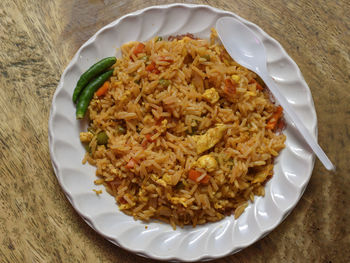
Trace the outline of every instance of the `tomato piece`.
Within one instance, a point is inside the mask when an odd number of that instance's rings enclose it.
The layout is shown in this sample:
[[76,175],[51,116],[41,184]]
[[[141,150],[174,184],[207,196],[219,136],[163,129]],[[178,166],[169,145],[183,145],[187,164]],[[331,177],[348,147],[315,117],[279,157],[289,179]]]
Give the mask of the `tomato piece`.
[[203,173],[194,169],[190,169],[189,171],[188,178],[197,183],[200,183],[205,184],[209,183],[210,177],[207,175],[198,182],[197,180]]

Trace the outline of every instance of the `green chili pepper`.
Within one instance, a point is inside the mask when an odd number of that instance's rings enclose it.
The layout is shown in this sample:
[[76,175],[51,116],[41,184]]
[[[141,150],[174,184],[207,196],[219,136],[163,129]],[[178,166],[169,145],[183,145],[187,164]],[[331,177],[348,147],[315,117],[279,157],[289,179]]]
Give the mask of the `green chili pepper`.
[[73,102],[76,103],[85,86],[89,83],[90,80],[99,75],[99,74],[107,69],[117,62],[115,57],[108,57],[101,60],[90,67],[86,72],[82,74],[78,81],[73,93]]
[[79,97],[76,108],[76,115],[77,119],[83,119],[86,112],[86,111],[95,91],[101,86],[102,86],[105,81],[113,74],[113,70],[110,70],[106,72],[99,76],[88,84]]
[[159,36],[156,40],[156,42],[161,41],[163,40],[161,36]]
[[100,145],[106,145],[108,142],[108,138],[109,140],[108,136],[105,131],[100,131],[102,132],[98,133],[96,138],[97,140],[97,144]]

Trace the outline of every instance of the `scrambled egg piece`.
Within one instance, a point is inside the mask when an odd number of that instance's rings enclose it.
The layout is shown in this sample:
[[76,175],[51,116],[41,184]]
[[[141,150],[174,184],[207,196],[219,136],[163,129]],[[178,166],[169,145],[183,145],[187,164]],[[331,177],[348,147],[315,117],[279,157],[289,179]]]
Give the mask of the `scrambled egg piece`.
[[265,169],[261,171],[256,174],[254,180],[253,179],[252,183],[263,183],[267,179],[269,175],[271,170],[273,169],[273,165],[268,165]]
[[[135,206],[136,205],[135,200],[135,198],[130,194],[128,193],[123,196],[126,197],[132,202],[130,203],[128,202],[119,204],[119,208],[120,210],[124,210],[129,209]],[[126,202],[125,198],[124,199]]]
[[214,203],[214,207],[217,209],[222,209],[228,205],[230,203],[226,200],[218,200],[218,201]]
[[168,186],[167,185],[166,183],[163,179],[160,179],[156,180],[156,183],[164,187]]
[[97,195],[98,195],[102,194],[102,190],[98,190],[94,189],[93,190],[96,194]]
[[203,98],[212,104],[216,103],[220,98],[219,94],[218,93],[215,89],[216,88],[212,88],[205,90],[205,91],[202,95]]
[[120,99],[120,103],[124,103],[128,98],[131,94],[131,91],[127,90],[122,96]]
[[232,75],[231,77],[237,84],[239,82],[240,78],[240,76],[238,75]]
[[247,91],[247,94],[251,96],[256,96],[257,94],[256,93],[251,91]]
[[167,185],[174,185],[174,183],[172,179],[172,176],[166,173],[162,176],[162,180],[164,180]]
[[148,114],[143,118],[143,122],[147,124],[152,124],[154,121],[154,117],[153,119],[152,115]]
[[218,166],[218,164],[215,158],[209,155],[204,155],[200,157],[193,165],[194,166],[207,170],[208,172],[212,172],[216,170]]
[[169,200],[174,204],[181,204],[185,207],[187,207],[186,198],[182,197],[173,197]]
[[119,207],[120,210],[126,210],[131,208],[132,206],[128,203],[124,204],[120,204]]
[[93,136],[94,135],[90,132],[81,132],[80,135],[80,140],[82,143],[89,142],[92,140]]
[[163,133],[167,130],[167,126],[168,122],[167,119],[165,119],[161,121],[161,123],[160,130],[158,130],[162,133]]
[[186,36],[184,37],[180,40],[176,40],[179,42],[177,43],[181,43],[188,42],[190,40],[192,40],[188,37]]
[[227,129],[227,126],[223,124],[217,124],[217,126],[213,128],[208,129],[208,130],[205,134],[201,135],[196,135],[192,136],[192,137],[196,143],[196,146],[197,154],[200,154],[207,150],[211,148],[220,141],[224,134]]

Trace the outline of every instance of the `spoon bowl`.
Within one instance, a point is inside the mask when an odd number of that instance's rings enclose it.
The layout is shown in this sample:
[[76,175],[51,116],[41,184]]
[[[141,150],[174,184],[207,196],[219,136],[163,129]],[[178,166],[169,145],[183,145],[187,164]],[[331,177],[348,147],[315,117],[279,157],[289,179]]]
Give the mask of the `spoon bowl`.
[[275,83],[270,76],[267,70],[266,61],[266,50],[261,40],[249,28],[239,21],[231,17],[222,17],[216,23],[216,27],[219,37],[228,53],[236,62],[258,74],[265,83],[275,98],[284,110],[296,127],[302,137],[310,147],[325,167],[328,170],[335,171],[335,167],[314,138],[307,129],[287,100],[279,90]]
[[[266,65],[266,53],[263,44],[259,38],[251,31],[244,25],[237,20],[229,17],[225,17],[218,20],[216,24],[217,32],[227,51],[234,60],[243,66],[252,70],[255,72],[259,70],[256,66],[260,64],[265,63]],[[235,36],[231,35],[234,31]]]

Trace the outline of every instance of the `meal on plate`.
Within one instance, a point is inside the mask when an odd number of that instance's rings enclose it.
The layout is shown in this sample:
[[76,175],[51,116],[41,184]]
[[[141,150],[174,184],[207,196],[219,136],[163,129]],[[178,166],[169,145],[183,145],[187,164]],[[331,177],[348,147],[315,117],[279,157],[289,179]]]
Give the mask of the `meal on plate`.
[[221,220],[224,216],[234,214],[236,219],[242,214],[250,201],[254,202],[254,196],[264,196],[264,184],[273,176],[274,159],[284,147],[285,137],[281,132],[283,128],[283,111],[281,107],[274,104],[268,91],[257,75],[233,61],[217,39],[216,33],[214,29],[209,40],[197,39],[190,34],[171,37],[167,40],[157,37],[145,42],[128,42],[121,47],[122,58],[109,57],[95,64],[80,78],[72,100],[77,103],[77,118],[81,119],[86,115],[90,120],[88,130],[80,133],[80,141],[86,145],[87,150],[83,161],[95,166],[98,178],[94,184],[103,184],[108,192],[115,197],[120,210],[136,219],[147,221],[151,219],[161,220],[174,226],[195,225]]

